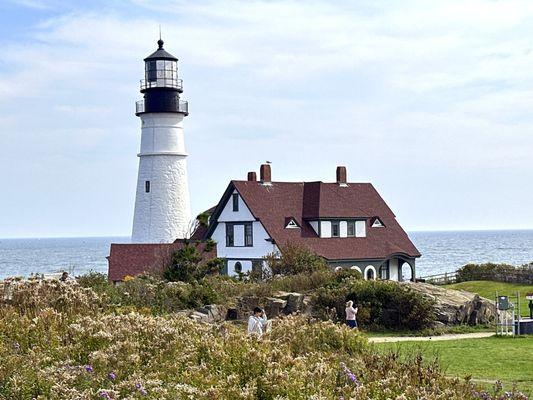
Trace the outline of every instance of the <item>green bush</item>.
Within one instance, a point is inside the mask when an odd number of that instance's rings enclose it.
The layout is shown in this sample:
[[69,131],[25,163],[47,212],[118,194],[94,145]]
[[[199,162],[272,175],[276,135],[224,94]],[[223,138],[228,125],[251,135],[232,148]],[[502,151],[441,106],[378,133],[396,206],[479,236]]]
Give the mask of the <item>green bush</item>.
[[418,330],[426,328],[432,324],[435,319],[433,302],[429,300],[421,294],[404,285],[389,281],[368,281],[350,278],[341,282],[336,282],[326,287],[318,289],[312,296],[312,301],[316,309],[325,317],[330,315],[330,310],[334,308],[339,319],[344,319],[346,301],[352,300],[359,309],[358,316],[359,323],[367,327],[380,326],[385,328]]
[[169,281],[193,282],[203,278],[208,275],[219,274],[223,267],[223,260],[219,258],[214,258],[202,263],[202,256],[196,247],[191,245],[187,245],[173,253],[170,265],[163,271],[163,277]]
[[320,270],[325,270],[329,268],[325,260],[321,257],[315,254],[306,247],[291,243],[288,243],[281,247],[281,258],[276,254],[272,254],[266,257],[266,261],[269,269],[272,275],[291,275],[305,273],[309,273]]
[[528,264],[518,267],[506,264],[484,263],[486,264],[468,264],[460,268],[457,272],[457,282],[484,280],[506,282],[528,284],[533,284],[533,264]]

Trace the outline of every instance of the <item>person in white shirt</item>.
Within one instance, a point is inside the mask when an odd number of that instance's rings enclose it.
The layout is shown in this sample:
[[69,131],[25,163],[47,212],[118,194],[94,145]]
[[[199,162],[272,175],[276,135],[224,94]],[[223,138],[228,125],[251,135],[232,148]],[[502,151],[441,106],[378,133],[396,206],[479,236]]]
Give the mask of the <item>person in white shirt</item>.
[[349,300],[346,304],[346,310],[345,308],[346,315],[346,322],[349,327],[353,329],[358,327],[356,320],[356,316],[358,311],[358,307],[353,308],[353,301]]
[[248,322],[248,335],[256,335],[259,337],[261,337],[263,333],[269,330],[270,326],[270,321],[268,321],[266,314],[261,308],[255,307],[253,311],[253,315],[250,316]]

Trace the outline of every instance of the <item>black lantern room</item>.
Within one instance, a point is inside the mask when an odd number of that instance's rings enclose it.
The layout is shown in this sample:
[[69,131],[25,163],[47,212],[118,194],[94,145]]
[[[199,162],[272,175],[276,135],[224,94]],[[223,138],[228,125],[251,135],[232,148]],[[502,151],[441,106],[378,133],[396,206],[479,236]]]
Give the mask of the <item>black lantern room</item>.
[[136,102],[136,115],[147,113],[164,113],[168,112],[181,113],[188,116],[188,102],[180,100],[180,96],[183,91],[182,80],[178,78],[178,70],[177,65],[178,59],[163,49],[164,40],[158,39],[158,49],[153,53],[144,59],[145,63],[145,78],[140,81],[140,90],[144,95],[144,100]]

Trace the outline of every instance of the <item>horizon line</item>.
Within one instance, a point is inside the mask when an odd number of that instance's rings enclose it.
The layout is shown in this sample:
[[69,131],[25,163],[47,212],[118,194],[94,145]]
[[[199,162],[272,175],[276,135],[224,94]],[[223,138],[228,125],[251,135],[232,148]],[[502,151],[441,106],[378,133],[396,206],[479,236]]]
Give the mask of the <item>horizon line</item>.
[[[474,228],[470,229],[447,229],[437,230],[433,229],[411,230],[406,230],[407,234],[416,233],[435,233],[458,232],[479,232],[502,231],[533,231],[533,228],[483,228],[479,229]],[[31,236],[9,237],[0,237],[0,241],[3,240],[12,240],[33,239],[37,240],[42,239],[78,239],[109,238],[131,238],[131,235],[119,235],[106,235],[98,236],[94,235],[80,236]]]

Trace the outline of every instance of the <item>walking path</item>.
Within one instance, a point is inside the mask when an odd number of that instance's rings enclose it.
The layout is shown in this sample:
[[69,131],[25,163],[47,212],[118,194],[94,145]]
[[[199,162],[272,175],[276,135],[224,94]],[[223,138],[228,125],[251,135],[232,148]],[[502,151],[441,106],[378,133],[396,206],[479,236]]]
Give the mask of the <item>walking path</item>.
[[495,332],[475,332],[477,333],[457,334],[448,334],[437,336],[429,336],[415,337],[404,336],[376,337],[372,337],[368,338],[369,342],[376,343],[389,343],[393,342],[414,341],[438,341],[453,340],[466,339],[485,338],[493,336]]

